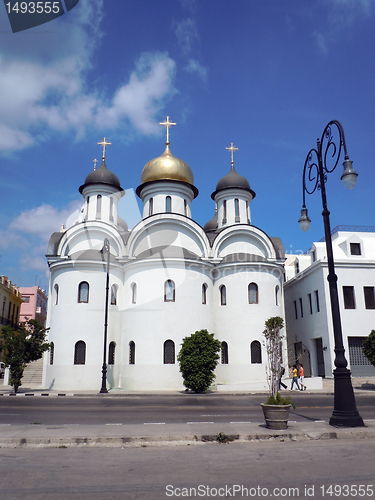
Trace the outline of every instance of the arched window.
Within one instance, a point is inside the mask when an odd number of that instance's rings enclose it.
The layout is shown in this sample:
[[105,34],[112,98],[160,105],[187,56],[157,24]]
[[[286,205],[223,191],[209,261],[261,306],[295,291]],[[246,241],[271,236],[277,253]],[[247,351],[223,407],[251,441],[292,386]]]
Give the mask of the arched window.
[[208,286],[205,282],[203,285],[202,283],[202,304],[207,304],[207,290]]
[[89,301],[89,284],[86,282],[82,282],[79,284],[78,291],[78,302],[81,303],[88,303]]
[[247,219],[247,223],[250,224],[250,212],[249,203],[250,202],[246,201],[246,207]]
[[171,201],[171,197],[169,196],[167,196],[166,199],[166,213],[171,213],[172,209]]
[[249,304],[257,304],[258,302],[258,285],[255,283],[250,283],[248,287],[248,298]]
[[137,298],[137,284],[133,282],[131,285],[131,302],[132,304],[136,304]]
[[279,285],[276,285],[275,290],[275,300],[276,306],[280,305],[279,302],[279,297],[280,289]]
[[54,342],[51,342],[50,345],[50,365],[53,365],[54,359]]
[[227,342],[223,341],[221,344],[221,363],[224,364],[228,364],[228,346]]
[[184,201],[184,215],[187,216],[187,202],[185,198]]
[[74,359],[74,364],[77,365],[83,365],[85,364],[86,352],[86,345],[84,341],[79,341],[75,344]]
[[87,196],[86,201],[86,214],[85,218],[87,221],[89,214],[89,204],[90,198],[91,197]]
[[111,287],[111,305],[116,305],[117,303],[117,285],[113,284]]
[[164,364],[175,364],[175,345],[173,341],[172,340],[168,340],[164,342]]
[[111,341],[109,345],[108,356],[108,365],[114,365],[115,363],[115,355],[116,343],[113,341]]
[[96,216],[97,218],[101,218],[101,213],[102,201],[102,197],[103,196],[99,195],[97,197],[97,211]]
[[130,341],[129,344],[129,364],[135,364],[135,345],[134,341]]
[[153,198],[150,198],[149,203],[149,216],[153,215]]
[[237,199],[234,200],[235,214],[235,222],[239,222],[240,221],[239,204],[239,200]]
[[225,285],[221,285],[219,289],[220,291],[220,301],[221,305],[225,305],[227,304],[226,299],[226,289]]
[[260,364],[262,363],[261,346],[260,342],[256,340],[252,342],[250,346],[251,354],[251,363],[254,364]]
[[60,285],[56,284],[54,286],[54,294],[55,292],[54,303],[56,305],[58,305],[59,288],[59,286]]
[[175,302],[175,283],[171,280],[167,280],[164,285],[164,301],[167,302]]
[[227,215],[227,211],[226,200],[224,200],[223,203],[223,223],[226,223]]

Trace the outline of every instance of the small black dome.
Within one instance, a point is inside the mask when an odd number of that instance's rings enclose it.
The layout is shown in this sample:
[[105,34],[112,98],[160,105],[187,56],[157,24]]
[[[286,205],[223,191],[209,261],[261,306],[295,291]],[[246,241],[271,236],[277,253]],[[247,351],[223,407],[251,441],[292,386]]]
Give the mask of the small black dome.
[[224,190],[234,188],[246,190],[252,194],[253,198],[255,197],[255,193],[250,187],[250,185],[246,178],[238,174],[234,168],[234,166],[232,166],[229,173],[218,181],[215,192],[210,196],[214,199],[215,195],[219,192]]
[[88,174],[83,185],[79,187],[79,192],[82,194],[83,189],[88,185],[97,184],[106,184],[112,186],[121,190],[120,182],[117,176],[106,168],[105,160],[103,159],[102,163],[99,169],[93,171]]
[[213,231],[217,229],[218,225],[218,220],[217,213],[216,211],[214,217],[205,224],[203,229],[204,229],[205,232]]

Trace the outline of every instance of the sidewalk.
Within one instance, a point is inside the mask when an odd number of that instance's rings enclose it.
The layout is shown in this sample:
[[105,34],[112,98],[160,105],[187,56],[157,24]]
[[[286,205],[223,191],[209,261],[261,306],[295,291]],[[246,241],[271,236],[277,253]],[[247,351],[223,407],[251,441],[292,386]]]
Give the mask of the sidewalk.
[[[181,424],[163,424],[159,423],[141,424],[71,425],[40,425],[36,424],[24,425],[0,425],[0,447],[76,447],[80,446],[87,447],[93,446],[102,447],[135,447],[175,445],[201,445],[207,442],[264,442],[272,440],[283,441],[298,441],[344,439],[375,439],[375,419],[365,421],[365,427],[349,428],[334,428],[325,421],[297,422],[289,421],[288,429],[281,431],[275,431],[266,428],[264,422],[205,423],[201,422]],[[7,397],[72,397],[121,397],[138,394],[130,391],[120,390],[112,390],[107,394],[99,394],[93,391],[59,393],[21,387],[19,395],[12,395],[10,387],[0,385],[0,396]],[[333,381],[332,388],[326,386],[322,390],[310,391],[316,393],[333,394]],[[355,389],[355,394],[374,394],[372,387],[368,389]],[[143,395],[159,393],[150,391],[141,393]],[[225,394],[221,391],[218,396]]]

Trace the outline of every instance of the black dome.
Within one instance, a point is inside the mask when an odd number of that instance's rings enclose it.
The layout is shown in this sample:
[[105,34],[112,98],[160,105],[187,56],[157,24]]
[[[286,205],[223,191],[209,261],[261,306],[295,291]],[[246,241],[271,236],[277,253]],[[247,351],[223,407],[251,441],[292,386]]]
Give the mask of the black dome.
[[83,189],[88,185],[97,184],[106,184],[112,186],[121,190],[120,182],[118,178],[115,174],[108,170],[106,166],[104,159],[99,169],[93,171],[88,174],[83,185],[79,187],[79,192],[82,194]]
[[250,185],[246,178],[238,174],[235,170],[233,166],[232,166],[229,173],[217,182],[216,191],[210,196],[214,199],[215,195],[219,192],[224,190],[234,188],[246,190],[252,194],[253,198],[255,197],[255,191],[251,190]]
[[205,232],[212,231],[216,230],[218,226],[218,220],[217,213],[216,211],[214,217],[205,224],[203,229],[204,229]]

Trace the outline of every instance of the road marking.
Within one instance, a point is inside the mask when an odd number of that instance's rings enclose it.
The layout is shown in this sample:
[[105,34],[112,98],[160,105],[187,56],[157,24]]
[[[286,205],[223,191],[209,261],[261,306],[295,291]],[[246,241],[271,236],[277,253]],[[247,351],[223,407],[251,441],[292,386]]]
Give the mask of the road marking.
[[104,425],[111,426],[120,426],[124,424],[120,423],[107,423]]
[[252,422],[250,421],[232,421],[228,423],[232,424],[249,424]]
[[314,423],[326,423],[326,421],[324,420],[315,420]]
[[196,421],[194,422],[187,422],[187,424],[213,424],[215,423],[211,421],[207,422],[209,421],[204,421],[198,422],[200,421]]
[[147,422],[142,425],[165,425],[165,422]]

